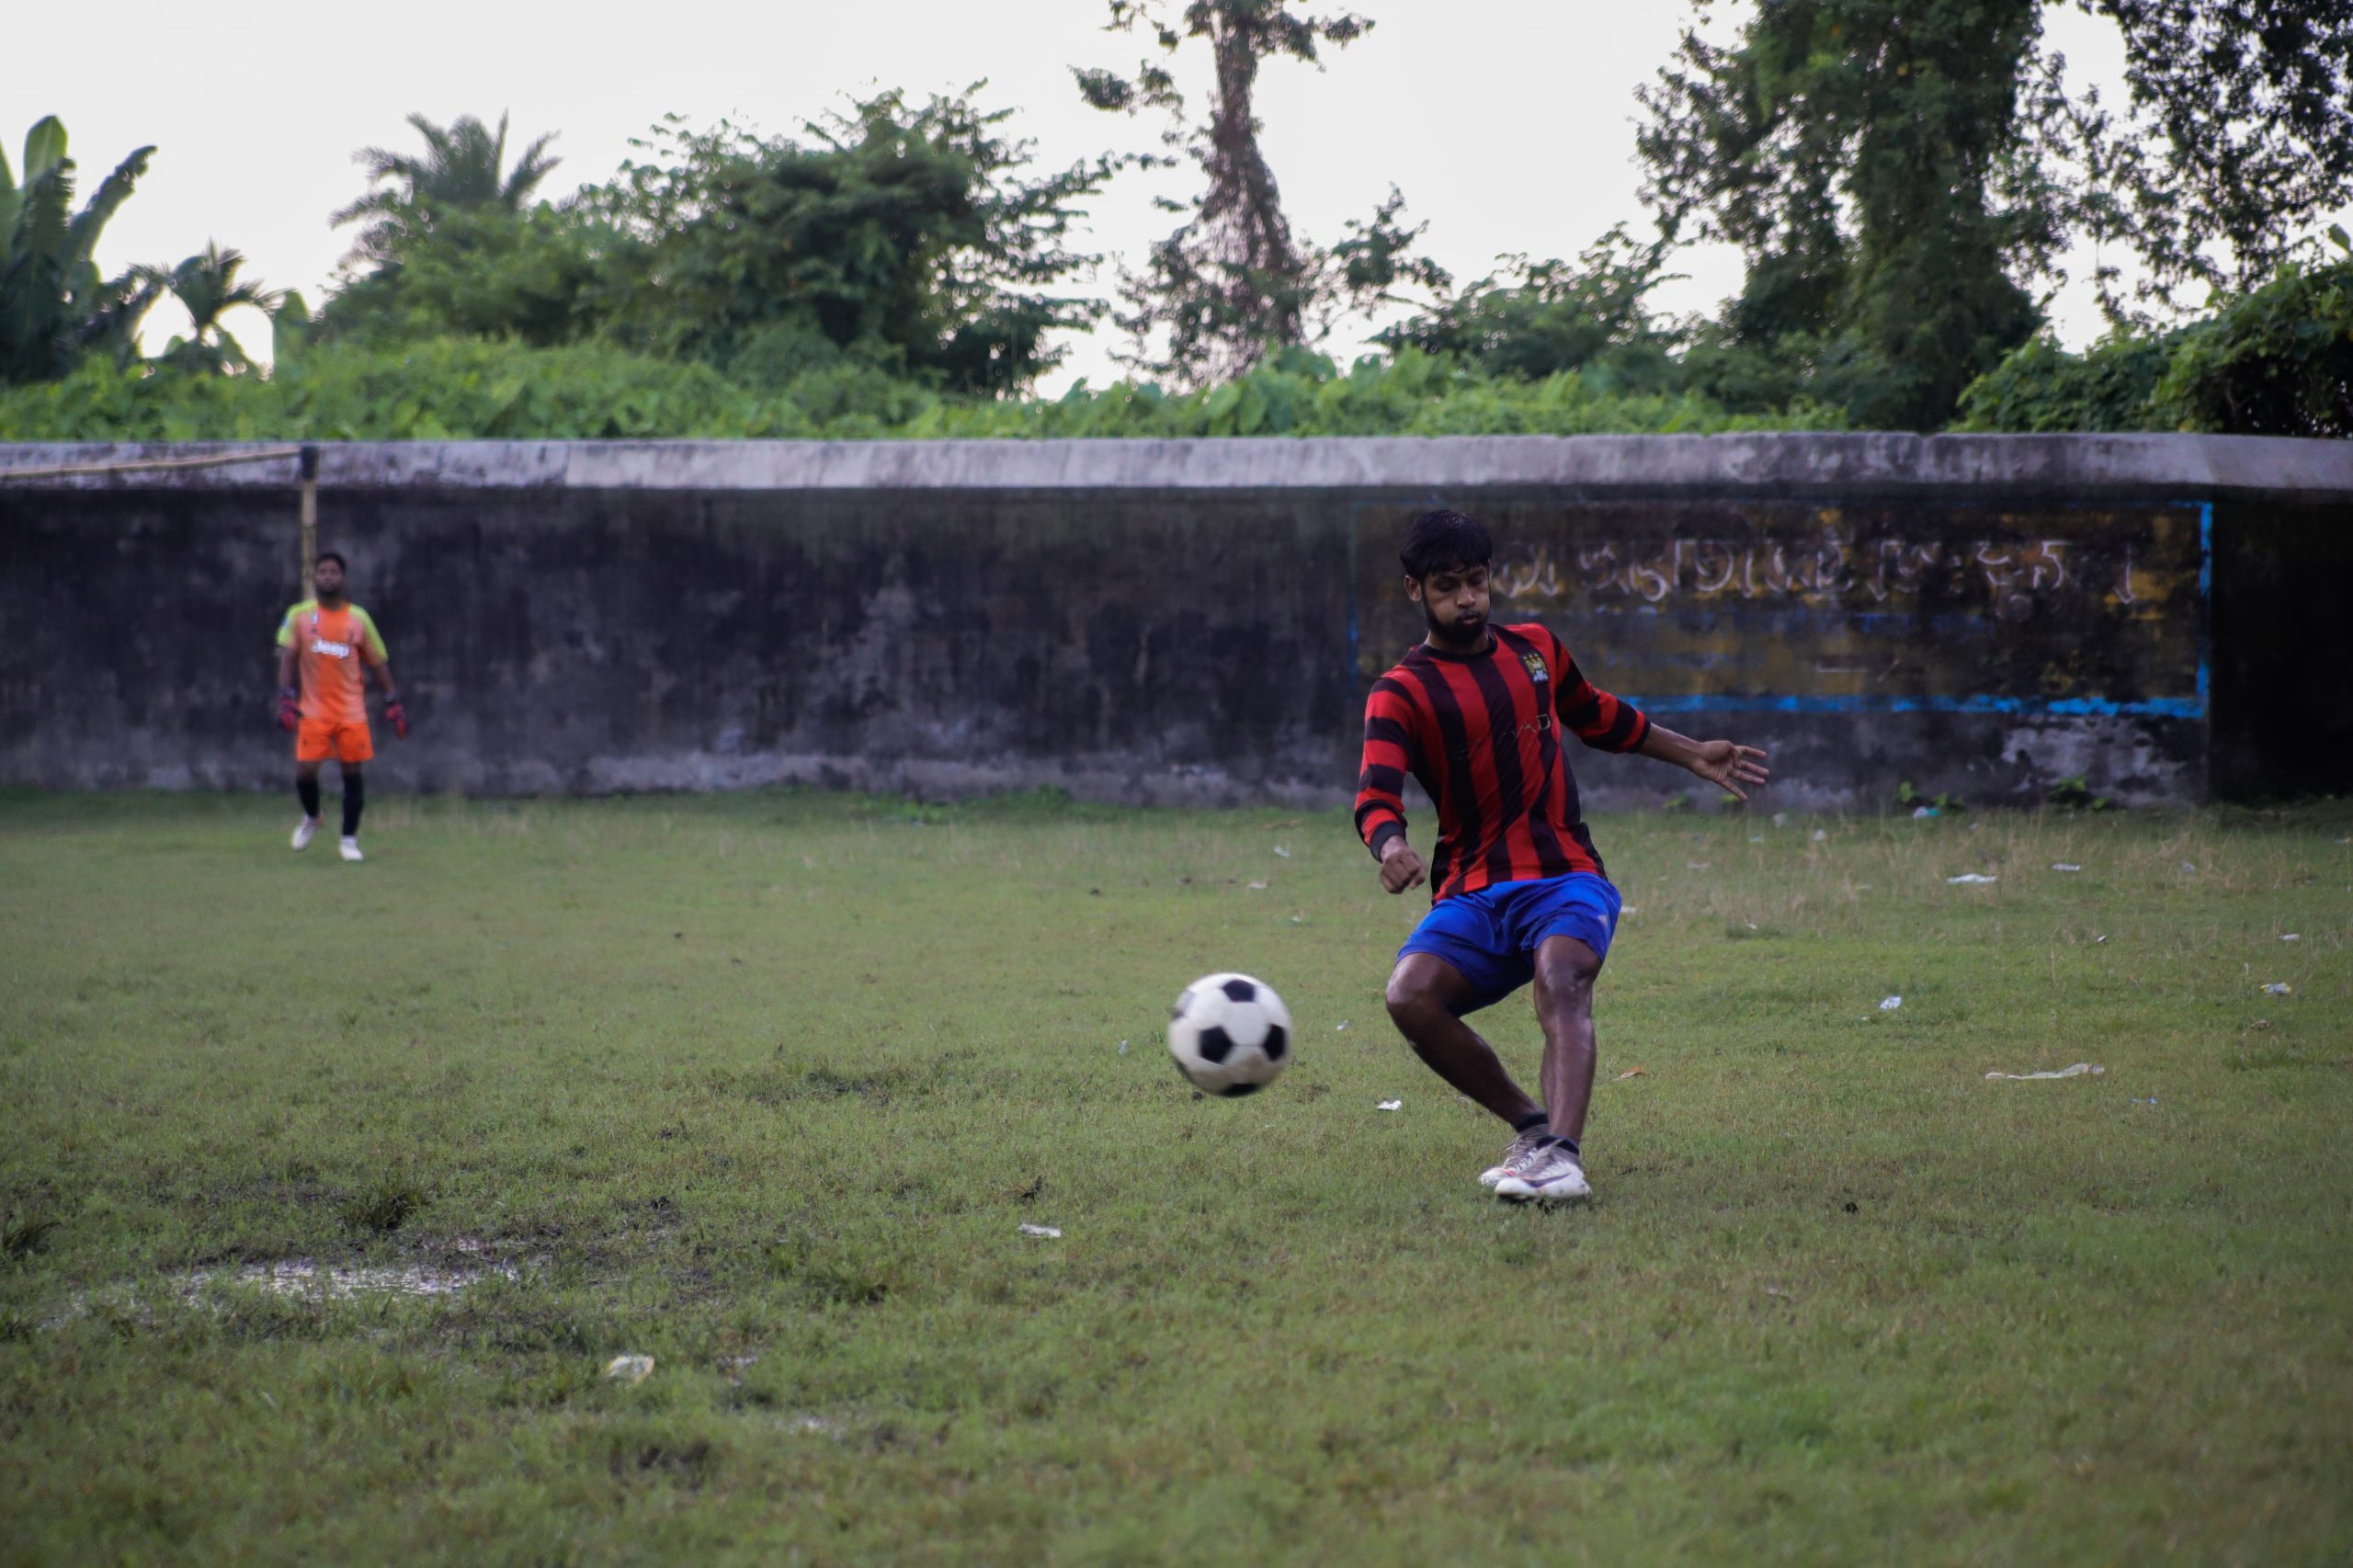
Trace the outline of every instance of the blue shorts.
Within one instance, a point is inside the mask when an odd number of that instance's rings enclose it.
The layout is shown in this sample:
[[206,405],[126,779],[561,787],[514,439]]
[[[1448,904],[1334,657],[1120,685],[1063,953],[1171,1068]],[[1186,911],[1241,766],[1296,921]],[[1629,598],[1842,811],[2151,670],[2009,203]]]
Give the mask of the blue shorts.
[[1585,943],[1599,959],[1606,959],[1622,903],[1619,892],[1603,877],[1590,873],[1574,873],[1552,878],[1500,883],[1438,902],[1418,925],[1397,956],[1430,953],[1457,969],[1471,983],[1473,997],[1457,1014],[1477,1011],[1502,1000],[1532,980],[1535,950],[1548,937],[1565,935]]

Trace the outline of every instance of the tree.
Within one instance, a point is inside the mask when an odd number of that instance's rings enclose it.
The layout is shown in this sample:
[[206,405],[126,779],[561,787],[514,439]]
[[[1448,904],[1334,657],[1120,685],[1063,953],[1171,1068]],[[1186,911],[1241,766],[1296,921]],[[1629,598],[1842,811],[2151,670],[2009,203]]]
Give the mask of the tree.
[[[2085,232],[2130,243],[2149,269],[2134,302],[2177,312],[2179,289],[2195,283],[2238,295],[2256,290],[2289,263],[2315,260],[2320,244],[2307,231],[2353,196],[2353,0],[2075,0],[2081,10],[2111,17],[2122,31],[2131,108],[2120,124],[2091,95],[2067,96],[2040,115],[2038,127],[2052,159],[2082,169],[2082,220]],[[2122,320],[2128,309],[2109,291],[2110,314]]]
[[0,385],[61,379],[84,357],[96,351],[126,360],[134,353],[137,324],[161,290],[134,269],[107,279],[95,263],[95,249],[106,224],[130,195],[155,149],[140,147],[118,165],[78,213],[74,210],[74,172],[63,123],[53,115],[33,124],[25,140],[20,184],[0,153]]
[[237,278],[246,260],[241,252],[209,243],[204,251],[186,258],[168,271],[149,269],[148,277],[165,290],[187,310],[192,323],[188,338],[173,337],[161,358],[166,366],[222,374],[252,368],[252,360],[221,319],[231,309],[247,305],[267,312],[276,311],[285,297],[255,282]]
[[[1346,46],[1373,27],[1370,19],[1347,12],[1317,17],[1298,14],[1288,0],[1191,0],[1173,17],[1163,0],[1109,0],[1109,31],[1148,32],[1164,58],[1142,62],[1132,78],[1093,68],[1074,71],[1084,98],[1097,108],[1125,113],[1159,109],[1170,118],[1164,143],[1185,149],[1208,182],[1186,222],[1153,246],[1142,273],[1126,278],[1121,292],[1130,311],[1114,317],[1140,344],[1130,363],[1196,386],[1245,373],[1273,350],[1319,340],[1340,308],[1384,297],[1397,282],[1443,279],[1434,266],[1404,256],[1418,231],[1404,231],[1394,222],[1403,203],[1395,192],[1370,223],[1354,225],[1351,241],[1328,252],[1296,238],[1282,210],[1276,180],[1260,149],[1252,97],[1262,62],[1281,55],[1320,66],[1321,45]],[[1208,42],[1214,73],[1206,118],[1188,131],[1184,98],[1165,61],[1192,39]],[[1156,358],[1148,347],[1152,335],[1165,332],[1165,347]]]
[[[2141,301],[2168,306],[2182,281],[2250,283],[2297,249],[2297,228],[2353,193],[2353,117],[2344,95],[2353,59],[2353,0],[1768,0],[1725,46],[1688,29],[1675,62],[1643,97],[1652,117],[1639,142],[1664,227],[1740,244],[1749,273],[1722,323],[1730,343],[1796,365],[1798,382],[1843,403],[1862,423],[1927,428],[1943,423],[1961,389],[2033,334],[2041,317],[2032,291],[2061,278],[2056,258],[2072,237],[2129,242],[2150,268]],[[2123,122],[2066,80],[2064,61],[2043,46],[2042,18],[2059,2],[2115,19],[2125,34],[2132,108]],[[2103,268],[2102,291],[2120,323],[2130,312]]]
[[354,259],[380,264],[395,260],[403,242],[452,212],[489,210],[514,216],[525,212],[537,188],[562,160],[545,155],[555,131],[538,137],[507,164],[508,115],[503,113],[494,132],[477,117],[464,114],[444,128],[419,112],[406,118],[426,145],[423,157],[376,147],[361,148],[353,157],[368,170],[371,190],[332,215],[335,225],[366,222],[352,252]]
[[1748,280],[1726,314],[1734,340],[1753,346],[1811,340],[1822,375],[1862,424],[1920,428],[1940,425],[1965,386],[2035,330],[2040,312],[2015,275],[2042,271],[2057,239],[2045,188],[2020,167],[2026,131],[2018,106],[2026,58],[2040,30],[2040,0],[1782,0],[1761,6],[1733,46],[1715,46],[1692,28],[1660,86],[1641,96],[1654,117],[1638,142],[1668,233],[1697,215],[1701,236],[1738,244],[1749,260]]
[[1666,390],[1677,379],[1670,357],[1681,335],[1655,321],[1646,307],[1647,296],[1661,280],[1665,243],[1637,244],[1622,224],[1615,225],[1573,264],[1558,259],[1535,261],[1524,255],[1503,257],[1504,271],[1478,280],[1457,294],[1442,289],[1437,305],[1378,335],[1376,341],[1393,350],[1409,347],[1471,364],[1492,375],[1534,380],[1606,363],[1614,379],[1642,392]]
[[699,358],[752,380],[774,382],[847,358],[963,391],[1001,392],[1022,387],[1060,358],[1044,341],[1051,330],[1086,325],[1101,312],[1094,301],[1052,291],[1054,284],[1097,259],[1072,252],[1065,242],[1082,200],[1109,178],[1118,163],[1106,157],[1031,178],[1032,145],[1002,133],[1010,111],[984,111],[975,105],[969,91],[913,105],[898,91],[885,92],[802,128],[806,141],[762,137],[726,122],[695,132],[673,116],[610,183],[583,191],[581,209],[614,233],[610,331],[646,347]]

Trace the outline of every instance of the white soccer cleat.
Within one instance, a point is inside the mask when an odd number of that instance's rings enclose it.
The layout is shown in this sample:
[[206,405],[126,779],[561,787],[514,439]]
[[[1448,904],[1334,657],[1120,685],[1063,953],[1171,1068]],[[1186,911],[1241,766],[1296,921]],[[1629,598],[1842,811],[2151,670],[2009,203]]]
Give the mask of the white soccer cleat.
[[320,825],[317,820],[305,817],[298,825],[291,836],[290,842],[292,849],[297,852],[304,850],[313,839]]
[[340,838],[339,852],[342,860],[348,862],[361,862],[365,858],[355,836],[346,835]]
[[1511,1201],[1546,1204],[1579,1200],[1590,1196],[1591,1188],[1583,1170],[1580,1158],[1564,1144],[1552,1142],[1500,1180],[1495,1189],[1497,1198]]
[[1540,1127],[1517,1135],[1507,1146],[1498,1163],[1481,1173],[1479,1179],[1481,1186],[1493,1189],[1508,1176],[1512,1175],[1518,1165],[1533,1158],[1544,1142],[1550,1135],[1544,1128]]

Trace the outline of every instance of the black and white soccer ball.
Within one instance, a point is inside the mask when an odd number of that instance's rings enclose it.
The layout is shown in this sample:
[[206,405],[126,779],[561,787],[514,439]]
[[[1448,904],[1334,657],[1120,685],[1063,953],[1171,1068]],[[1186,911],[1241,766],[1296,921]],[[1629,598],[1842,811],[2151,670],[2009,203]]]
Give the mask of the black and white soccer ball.
[[1176,1001],[1167,1032],[1168,1046],[1181,1074],[1202,1092],[1231,1097],[1251,1095],[1275,1080],[1291,1056],[1292,1021],[1284,1002],[1266,983],[1240,973],[1215,973],[1194,982]]

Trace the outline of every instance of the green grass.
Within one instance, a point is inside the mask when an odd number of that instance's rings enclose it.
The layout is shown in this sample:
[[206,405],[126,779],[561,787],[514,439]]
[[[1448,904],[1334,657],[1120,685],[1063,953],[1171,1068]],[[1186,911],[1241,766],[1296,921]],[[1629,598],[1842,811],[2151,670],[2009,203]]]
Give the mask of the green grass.
[[[1131,812],[1030,800],[955,809],[805,793],[550,803],[380,802],[364,868],[284,848],[292,810],[276,800],[0,797],[0,1559],[340,1562],[1537,1562],[1697,1560],[2342,1562],[2353,1548],[2352,812],[1818,822],[1653,815],[1597,824],[1631,909],[1602,985],[1590,1207],[1552,1215],[1499,1209],[1472,1183],[1503,1137],[1413,1062],[1381,1014],[1381,980],[1422,898],[1384,899],[1342,814]],[[1281,1084],[1250,1101],[1194,1100],[1157,1040],[1169,997],[1222,967],[1265,976],[1292,1005],[1303,1051]],[[280,1262],[486,1275],[459,1293],[273,1296],[237,1270]],[[1533,1064],[1533,1019],[1520,998],[1485,1017],[1514,1063]],[[2080,1060],[2107,1072],[2062,1083],[1985,1080]],[[601,1375],[625,1351],[656,1358],[634,1387]]]

